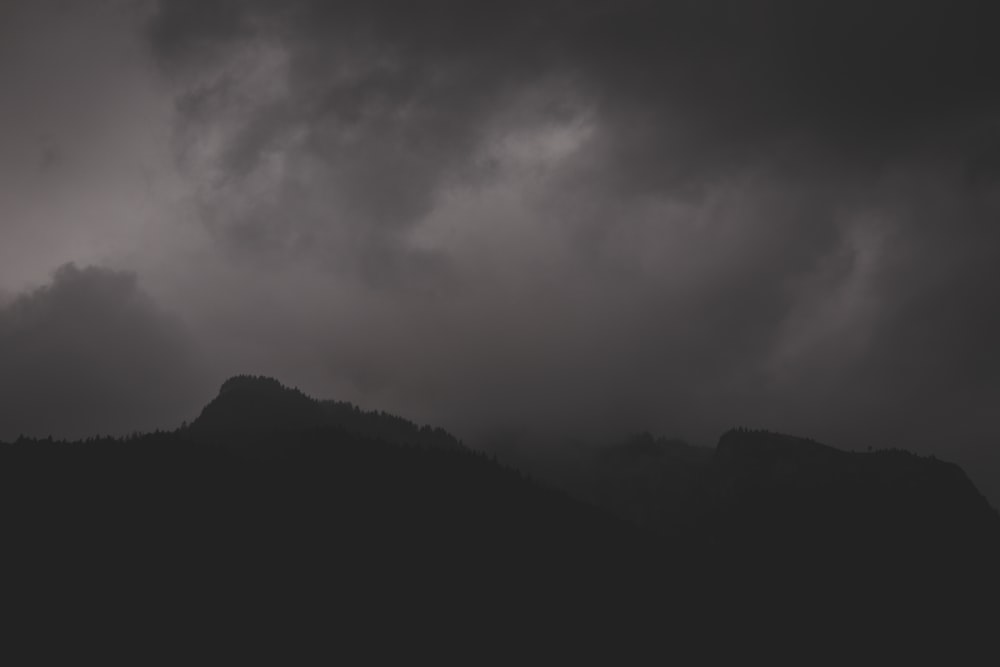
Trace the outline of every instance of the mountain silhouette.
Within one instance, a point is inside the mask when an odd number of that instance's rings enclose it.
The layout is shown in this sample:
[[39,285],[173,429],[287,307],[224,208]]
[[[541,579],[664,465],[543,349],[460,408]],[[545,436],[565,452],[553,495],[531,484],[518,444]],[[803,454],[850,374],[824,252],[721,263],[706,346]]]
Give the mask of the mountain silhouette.
[[297,389],[284,386],[276,379],[261,376],[239,375],[224,381],[218,394],[202,411],[189,427],[189,433],[197,439],[222,444],[232,444],[245,448],[252,444],[274,444],[276,434],[323,428],[340,430],[345,434],[379,439],[399,445],[411,445],[461,449],[461,443],[445,430],[428,426],[421,427],[403,418],[383,412],[366,411],[347,402],[322,401],[309,397]]
[[644,434],[597,452],[563,493],[460,443],[444,431],[339,402],[319,401],[272,379],[240,375],[227,381],[192,423],[174,431],[75,442],[23,439],[0,447],[0,524],[3,528],[4,608],[52,635],[78,630],[90,639],[139,641],[139,656],[167,659],[191,655],[197,642],[257,653],[261,645],[277,646],[284,661],[296,650],[343,658],[348,643],[388,659],[444,654],[473,663],[513,650],[509,660],[542,659],[533,646],[542,641],[565,659],[595,660],[598,648],[611,646],[619,663],[632,651],[666,658],[695,647],[702,659],[762,655],[799,646],[863,649],[880,644],[918,655],[936,638],[961,634],[971,643],[991,618],[979,609],[995,604],[998,519],[959,468],[896,450],[858,455],[775,433],[729,431],[713,451]]
[[[766,432],[730,431],[720,438],[704,490],[706,515],[733,528],[726,532],[730,540],[746,545],[768,534],[774,542],[794,531],[793,546],[802,552],[818,552],[850,562],[892,562],[898,571],[906,561],[932,562],[960,573],[978,560],[984,564],[1000,555],[1000,517],[957,465],[899,450],[890,450],[867,453],[846,452],[808,440]],[[700,518],[702,528],[711,523]]]
[[848,563],[876,558],[915,562],[928,558],[959,569],[1000,556],[1000,516],[957,465],[895,449],[863,453],[844,451],[806,439],[765,431],[734,429],[723,434],[714,450],[642,434],[618,445],[598,449],[570,481],[560,480],[568,492],[642,527],[711,553],[735,551],[770,563],[777,554],[801,553],[805,558]]
[[685,576],[701,577],[701,593],[720,596],[716,622],[727,630],[782,626],[812,636],[800,623],[827,630],[847,624],[878,632],[837,639],[842,642],[879,643],[891,636],[903,647],[914,647],[913,632],[931,632],[934,637],[961,635],[967,639],[997,620],[996,600],[1000,589],[1000,516],[957,465],[897,449],[850,453],[808,439],[770,432],[734,429],[723,434],[715,448],[699,447],[642,433],[619,444],[598,448],[574,462],[571,474],[553,475],[551,462],[544,470],[550,480],[572,494],[656,535]]

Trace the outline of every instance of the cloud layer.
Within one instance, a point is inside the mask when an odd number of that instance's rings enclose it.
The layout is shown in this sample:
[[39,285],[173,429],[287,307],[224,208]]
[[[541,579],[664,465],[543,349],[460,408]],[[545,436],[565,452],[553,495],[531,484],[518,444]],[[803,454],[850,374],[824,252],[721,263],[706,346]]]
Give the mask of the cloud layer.
[[[994,62],[1000,62],[990,3],[670,1],[359,2],[162,0],[154,5],[109,1],[94,31],[121,35],[136,67],[110,79],[120,101],[109,117],[146,116],[142,141],[111,131],[101,160],[130,155],[149,176],[144,190],[126,190],[110,177],[87,192],[101,214],[75,226],[77,242],[30,244],[40,265],[55,258],[136,270],[152,296],[184,320],[213,373],[266,371],[308,389],[440,422],[476,442],[516,435],[534,443],[652,429],[705,442],[737,422],[796,432],[850,447],[901,445],[957,459],[1000,493],[1000,431],[990,416],[997,401],[1000,270],[1000,138]],[[38,196],[23,207],[46,225],[69,225],[77,200],[67,195],[41,213]],[[51,182],[64,150],[38,156]],[[71,25],[51,11],[37,25]],[[78,136],[77,122],[51,121]]]
[[54,273],[51,283],[15,298],[0,309],[0,438],[10,440],[21,434],[67,438],[173,427],[197,414],[199,400],[203,400],[206,388],[197,357],[180,324],[156,308],[138,287],[134,275],[92,268],[82,269],[66,264]]

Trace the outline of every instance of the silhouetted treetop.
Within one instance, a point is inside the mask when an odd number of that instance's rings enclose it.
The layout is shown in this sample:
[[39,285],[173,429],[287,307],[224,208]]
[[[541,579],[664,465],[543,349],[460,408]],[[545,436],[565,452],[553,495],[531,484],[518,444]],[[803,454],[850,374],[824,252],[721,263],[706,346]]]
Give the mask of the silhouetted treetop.
[[348,402],[321,401],[308,396],[296,388],[287,387],[275,379],[263,376],[239,375],[225,381],[216,397],[204,408],[199,416],[189,427],[191,435],[197,439],[212,439],[222,442],[242,441],[246,436],[277,432],[298,431],[321,428],[333,428],[364,437],[381,439],[393,443],[434,447],[461,448],[461,443],[444,429],[427,426],[418,426],[409,420],[380,411],[366,411]]

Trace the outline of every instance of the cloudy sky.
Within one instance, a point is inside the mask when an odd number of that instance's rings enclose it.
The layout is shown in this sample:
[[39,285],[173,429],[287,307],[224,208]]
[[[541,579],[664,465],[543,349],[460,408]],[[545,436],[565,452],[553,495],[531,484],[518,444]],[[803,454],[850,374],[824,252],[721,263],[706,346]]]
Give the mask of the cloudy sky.
[[873,0],[514,0],[490,3],[452,0],[10,0],[0,3],[0,439],[20,433],[74,435],[174,425],[193,416],[229,374],[266,373],[319,396],[340,398],[444,425],[472,443],[512,438],[538,447],[568,439],[614,438],[642,428],[710,445],[724,428],[739,424],[801,434],[845,448],[897,446],[958,461],[996,504],[1000,497],[1000,55],[993,2]]

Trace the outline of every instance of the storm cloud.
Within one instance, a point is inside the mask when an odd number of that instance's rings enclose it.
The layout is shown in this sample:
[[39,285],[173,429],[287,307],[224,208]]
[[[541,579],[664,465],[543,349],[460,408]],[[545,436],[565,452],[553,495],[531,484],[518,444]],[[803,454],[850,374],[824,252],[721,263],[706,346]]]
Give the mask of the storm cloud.
[[[107,151],[64,139],[36,144],[30,179],[22,165],[4,168],[45,189],[5,215],[3,235],[29,249],[4,276],[10,292],[55,263],[74,261],[136,271],[153,299],[183,320],[213,373],[267,372],[317,394],[345,398],[448,426],[473,443],[515,437],[536,445],[650,429],[707,444],[734,423],[795,432],[845,447],[902,446],[958,460],[995,499],[1000,491],[1000,429],[997,425],[1000,267],[1000,90],[994,84],[999,56],[991,3],[648,1],[423,2],[367,1],[162,0],[157,3],[106,2],[92,21],[94,34],[118,36],[132,66],[106,78],[107,124],[55,115],[49,123],[72,139],[103,127]],[[59,175],[78,164],[139,164],[130,181],[108,167],[86,190],[88,221],[75,217],[82,194],[62,193],[79,178]],[[77,16],[51,8],[24,18],[42,34],[82,34]],[[111,63],[80,57],[73,66],[106,75]],[[38,229],[68,230],[45,241]],[[125,118],[144,117],[135,134]]]

